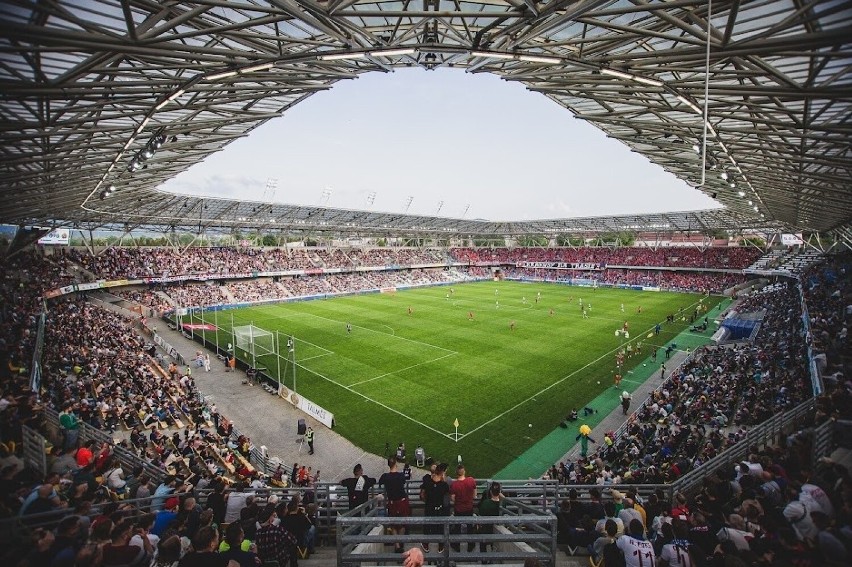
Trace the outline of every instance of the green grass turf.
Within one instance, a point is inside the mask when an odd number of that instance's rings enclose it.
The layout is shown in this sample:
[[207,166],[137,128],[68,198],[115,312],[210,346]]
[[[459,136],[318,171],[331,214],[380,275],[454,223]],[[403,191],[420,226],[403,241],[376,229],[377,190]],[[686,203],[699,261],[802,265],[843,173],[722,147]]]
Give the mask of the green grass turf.
[[[692,294],[570,287],[556,284],[503,281],[456,284],[449,300],[450,286],[441,286],[402,291],[394,294],[371,294],[302,302],[284,303],[219,312],[216,321],[220,327],[219,346],[233,341],[229,333],[232,313],[235,326],[250,324],[281,333],[281,351],[286,351],[284,334],[296,336],[297,392],[335,414],[335,430],[369,452],[383,454],[387,442],[392,449],[403,440],[411,453],[419,442],[438,460],[453,461],[460,454],[479,477],[494,474],[554,428],[574,406],[579,408],[612,384],[616,351],[623,341],[613,333],[629,320],[631,341],[644,340],[644,354],[655,344],[662,345],[688,325],[688,321],[665,325],[659,336],[647,338],[656,323],[683,307],[687,317],[702,296]],[[282,360],[281,369],[286,387],[293,387],[292,368]],[[271,355],[258,361],[275,376],[279,364]],[[591,306],[589,319],[582,319],[578,299]],[[719,301],[713,297],[703,300],[710,308]],[[459,419],[457,442],[453,422]],[[214,320],[211,313],[205,314],[205,323]],[[346,333],[346,323],[353,325],[351,334]],[[474,320],[468,321],[468,311],[474,312]],[[640,362],[637,356],[627,366]]]

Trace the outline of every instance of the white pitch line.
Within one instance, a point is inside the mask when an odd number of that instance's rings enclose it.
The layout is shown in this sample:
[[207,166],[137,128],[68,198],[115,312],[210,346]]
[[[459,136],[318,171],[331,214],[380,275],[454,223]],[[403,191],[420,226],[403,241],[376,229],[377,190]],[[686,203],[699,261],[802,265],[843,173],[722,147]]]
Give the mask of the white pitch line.
[[452,439],[454,438],[454,434],[450,434],[444,433],[397,410],[383,403],[373,399],[361,393],[356,391],[351,388],[306,367],[297,363],[297,365],[317,376],[362,398],[398,415],[439,435]]
[[387,373],[368,379],[358,382],[351,384],[350,387],[353,387],[370,382],[384,377],[408,370],[427,364],[428,364],[453,356],[458,353],[450,353],[437,358],[419,363]]
[[[459,435],[459,439],[463,438],[473,433],[508,414],[523,405],[557,385],[572,377],[583,370],[618,351],[622,346],[618,346],[580,368],[544,388],[538,392],[527,398],[468,432]],[[641,336],[654,329],[655,325],[639,335]],[[696,302],[693,305],[700,303]]]
[[304,358],[299,359],[300,362],[303,362],[335,354],[335,353],[331,351],[327,351],[327,352],[320,354]]

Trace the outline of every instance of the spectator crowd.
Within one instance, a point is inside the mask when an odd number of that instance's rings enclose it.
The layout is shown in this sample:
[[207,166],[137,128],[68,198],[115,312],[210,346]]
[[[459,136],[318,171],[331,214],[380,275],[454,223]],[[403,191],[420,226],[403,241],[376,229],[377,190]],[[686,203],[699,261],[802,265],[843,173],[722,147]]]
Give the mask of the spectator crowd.
[[[280,500],[263,492],[265,486],[316,483],[317,477],[297,465],[266,478],[252,466],[252,442],[198,393],[192,375],[200,367],[180,366],[159,354],[123,317],[87,302],[84,294],[54,299],[49,304],[38,393],[30,390],[29,374],[44,291],[69,283],[68,257],[44,258],[34,251],[6,260],[0,280],[0,354],[3,358],[0,403],[0,475],[4,484],[0,506],[2,517],[38,518],[40,513],[59,512],[63,518],[47,528],[32,527],[28,547],[6,549],[15,563],[26,566],[211,565],[247,566],[269,561],[293,565],[314,546],[317,509],[309,494]],[[848,326],[852,313],[849,257],[832,259],[803,274],[800,284],[779,284],[740,302],[738,311],[767,309],[754,343],[700,349],[642,404],[619,436],[607,431],[597,451],[576,461],[561,463],[547,474],[575,486],[556,509],[561,543],[587,549],[595,558],[644,556],[669,565],[847,565],[852,541],[852,481],[846,468],[825,459],[812,463],[813,422],[777,446],[754,447],[742,462],[713,472],[695,494],[676,494],[670,502],[664,490],[645,498],[618,485],[670,482],[707,463],[753,426],[811,397],[810,348],[825,379],[825,392],[817,398],[816,420],[852,418],[852,385],[848,371]],[[357,272],[227,284],[226,291],[209,284],[162,287],[171,298],[174,289],[185,305],[209,296],[213,288],[240,301],[277,293],[299,295],[415,283],[433,283],[470,275],[463,271],[427,269],[402,272]],[[118,276],[136,270],[220,269],[235,257],[242,268],[285,261],[280,250],[271,256],[220,250],[182,264],[166,252],[147,258],[136,252],[114,252],[97,261],[72,259]],[[20,459],[21,425],[44,428],[45,405],[58,412],[61,435],[50,454],[47,475],[37,479]],[[300,254],[312,266],[330,261],[418,263],[418,252],[331,253]],[[128,434],[118,444],[80,439],[83,424],[102,431],[123,430]],[[480,262],[490,252],[466,249],[457,256]],[[729,251],[713,261],[743,264],[747,259]],[[126,298],[154,303],[147,291]],[[618,254],[625,266],[636,259],[629,251]],[[535,262],[552,253],[534,251]],[[683,262],[707,262],[703,255]],[[128,468],[128,455],[140,465]],[[124,504],[120,497],[142,499]],[[672,262],[671,249],[661,262]]]

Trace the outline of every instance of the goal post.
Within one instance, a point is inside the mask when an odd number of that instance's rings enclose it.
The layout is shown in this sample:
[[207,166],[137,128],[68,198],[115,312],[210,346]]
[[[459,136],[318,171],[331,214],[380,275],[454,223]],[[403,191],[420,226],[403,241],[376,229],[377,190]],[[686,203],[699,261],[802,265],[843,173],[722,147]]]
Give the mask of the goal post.
[[241,350],[247,354],[251,359],[252,367],[257,369],[257,358],[264,356],[271,355],[276,356],[278,352],[274,333],[265,330],[252,324],[248,325],[233,327],[234,343],[237,349]]

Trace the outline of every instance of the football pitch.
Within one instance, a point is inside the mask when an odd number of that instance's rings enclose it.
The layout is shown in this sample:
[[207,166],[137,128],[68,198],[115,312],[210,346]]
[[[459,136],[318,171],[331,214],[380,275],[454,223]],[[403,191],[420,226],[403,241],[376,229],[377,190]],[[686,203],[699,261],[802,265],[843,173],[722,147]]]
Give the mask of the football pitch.
[[[278,335],[280,356],[260,355],[256,364],[281,380],[287,388],[294,389],[292,358],[295,354],[295,392],[335,414],[335,431],[370,453],[382,454],[404,441],[410,455],[419,443],[438,461],[454,462],[459,454],[482,477],[491,476],[555,428],[572,408],[581,409],[606,388],[612,388],[616,352],[629,342],[634,347],[642,340],[642,355],[627,360],[625,371],[645,360],[654,346],[661,346],[688,326],[689,316],[703,296],[695,294],[573,287],[548,283],[489,281],[260,306],[218,312],[215,316],[220,347],[234,341],[229,327],[250,324]],[[626,320],[629,324],[629,341],[615,335]],[[687,319],[665,324],[667,314],[677,315],[681,309]],[[708,310],[718,304],[720,297],[703,298]],[[294,354],[287,353],[287,336],[294,336]],[[251,363],[251,356],[238,349],[237,357]],[[659,336],[651,333],[658,322],[663,324]],[[207,311],[203,321],[213,323],[214,315]],[[215,343],[214,332],[205,332],[206,339]],[[583,319],[580,299],[589,316]]]

